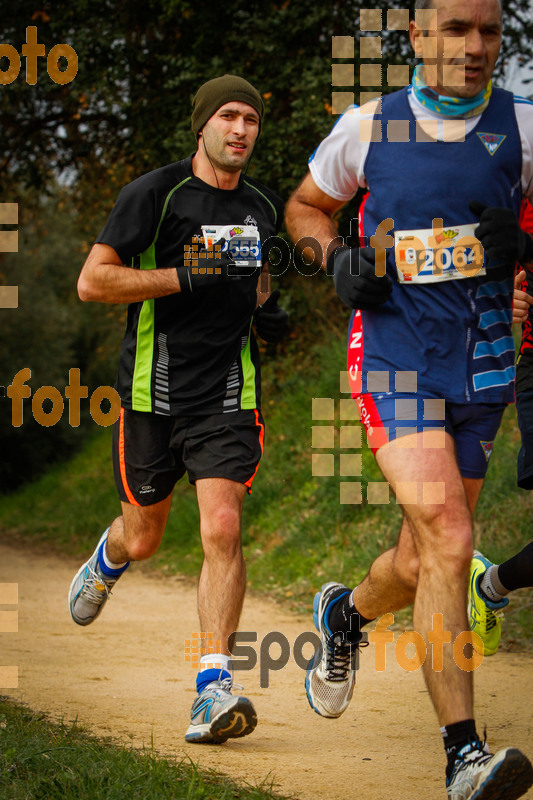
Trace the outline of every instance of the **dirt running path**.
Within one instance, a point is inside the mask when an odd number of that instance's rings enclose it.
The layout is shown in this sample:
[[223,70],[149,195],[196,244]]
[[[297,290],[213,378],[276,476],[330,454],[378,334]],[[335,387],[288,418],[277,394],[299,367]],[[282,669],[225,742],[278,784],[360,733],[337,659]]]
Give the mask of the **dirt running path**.
[[[249,782],[272,781],[276,790],[307,800],[393,800],[444,799],[443,782],[444,756],[437,725],[419,672],[406,673],[397,664],[390,644],[386,672],[375,672],[373,645],[363,654],[354,701],[339,720],[324,720],[310,710],[303,687],[303,672],[292,658],[284,669],[270,674],[270,688],[261,688],[259,668],[241,674],[240,680],[256,707],[260,723],[253,735],[218,746],[187,745],[183,738],[194,693],[194,670],[184,662],[184,642],[197,627],[195,590],[180,578],[153,577],[134,567],[122,581],[102,615],[93,626],[83,629],[72,623],[65,603],[70,582],[79,565],[67,559],[57,560],[1,544],[0,549],[0,583],[19,583],[19,631],[0,634],[0,664],[19,666],[19,687],[0,691],[69,721],[76,717],[95,732],[139,745],[153,743],[162,754],[186,755],[201,765]],[[533,657],[503,653],[485,660],[476,674],[476,712],[480,733],[486,723],[492,749],[512,744],[533,758],[532,692]],[[312,619],[289,616],[272,603],[248,597],[241,630],[257,631],[259,643],[269,631],[281,631],[292,645],[301,632],[312,629]]]

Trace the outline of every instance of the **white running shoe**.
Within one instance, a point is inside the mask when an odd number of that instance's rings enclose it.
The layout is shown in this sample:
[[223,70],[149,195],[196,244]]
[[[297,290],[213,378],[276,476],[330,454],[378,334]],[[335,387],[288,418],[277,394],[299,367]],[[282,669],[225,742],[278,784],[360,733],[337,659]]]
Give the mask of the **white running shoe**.
[[467,745],[459,752],[450,778],[447,782],[448,800],[515,800],[525,794],[533,782],[533,768],[528,758],[516,748],[505,748],[494,755],[490,754],[486,745],[478,742]]
[[[228,677],[210,683],[200,692],[192,704],[190,725],[185,735],[186,741],[197,743],[210,743],[219,744],[225,742],[229,738],[239,738],[250,734],[255,728],[257,724],[257,716],[251,701],[242,696],[235,696],[231,695],[232,679]],[[243,688],[235,685],[235,688]]]
[[103,541],[107,538],[108,530],[105,530],[92,556],[77,572],[71,584],[68,598],[69,608],[72,618],[78,625],[86,626],[92,623],[100,613],[110,594],[113,587],[120,576],[112,577],[103,574],[98,563],[98,551]]
[[321,646],[315,653],[308,666],[305,683],[308,700],[313,710],[322,716],[330,718],[337,718],[345,711],[351,699],[354,690],[358,651],[363,635],[359,632],[338,633],[331,631],[328,625],[330,605],[351,591],[342,584],[332,582],[324,585],[315,596],[313,605],[315,625],[320,634]]

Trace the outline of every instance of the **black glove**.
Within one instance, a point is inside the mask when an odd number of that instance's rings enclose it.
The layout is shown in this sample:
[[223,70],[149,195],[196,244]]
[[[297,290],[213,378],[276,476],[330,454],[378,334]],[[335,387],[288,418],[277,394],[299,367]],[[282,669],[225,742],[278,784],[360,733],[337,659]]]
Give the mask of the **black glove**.
[[[229,250],[221,252],[226,240],[222,238],[211,247],[198,253],[198,266],[180,266],[176,268],[180,285],[180,289],[183,294],[218,286],[221,284],[248,276],[259,274],[260,267],[247,265],[243,267],[235,262]],[[205,257],[200,256],[205,253]]]
[[289,327],[289,318],[287,312],[278,305],[278,300],[280,296],[280,291],[275,289],[263,305],[258,307],[255,312],[254,318],[257,334],[267,342],[276,342],[280,340],[287,334]]
[[470,201],[469,206],[470,210],[480,218],[480,223],[475,229],[475,234],[485,250],[485,267],[493,276],[504,278],[513,274],[516,263],[530,263],[533,259],[533,239],[519,227],[519,223],[514,213],[511,209],[495,207],[489,207],[478,201]]
[[327,271],[329,275],[333,270],[335,287],[338,296],[350,308],[365,310],[374,310],[388,299],[392,291],[392,280],[388,274],[378,278],[375,269],[375,250],[370,247],[352,249],[345,246],[340,246],[328,257]]

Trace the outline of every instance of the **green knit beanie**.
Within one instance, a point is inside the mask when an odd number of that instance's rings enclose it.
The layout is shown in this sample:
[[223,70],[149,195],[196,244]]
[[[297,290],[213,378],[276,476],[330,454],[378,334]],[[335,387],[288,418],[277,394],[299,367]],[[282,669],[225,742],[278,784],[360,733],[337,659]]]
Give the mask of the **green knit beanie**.
[[264,105],[260,94],[247,80],[235,75],[226,74],[222,76],[208,81],[199,88],[193,100],[193,109],[191,119],[191,126],[196,138],[201,129],[209,119],[220,107],[229,102],[238,101],[249,104],[259,114],[259,126],[261,126],[264,110]]

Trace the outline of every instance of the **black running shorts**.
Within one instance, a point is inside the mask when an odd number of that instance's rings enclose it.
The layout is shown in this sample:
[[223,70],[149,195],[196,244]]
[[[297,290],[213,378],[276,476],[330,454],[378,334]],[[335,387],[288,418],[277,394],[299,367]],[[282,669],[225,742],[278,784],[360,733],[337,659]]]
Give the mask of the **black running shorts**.
[[171,417],[121,408],[120,416],[113,426],[113,464],[115,479],[120,499],[133,505],[148,506],[164,500],[171,493],[176,482],[187,472],[191,483],[203,478],[224,478],[244,484],[249,492],[262,454],[264,437],[264,422],[259,410],[244,410],[207,416],[191,417]]

